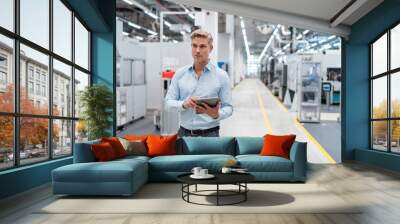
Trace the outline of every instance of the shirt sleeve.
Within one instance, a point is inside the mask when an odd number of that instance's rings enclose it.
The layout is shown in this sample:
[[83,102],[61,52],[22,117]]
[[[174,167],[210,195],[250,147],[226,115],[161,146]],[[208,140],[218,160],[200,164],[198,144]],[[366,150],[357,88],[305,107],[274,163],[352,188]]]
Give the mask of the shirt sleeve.
[[228,76],[225,72],[222,79],[222,84],[221,88],[219,92],[219,97],[221,102],[221,106],[219,110],[219,117],[216,119],[213,120],[222,120],[227,118],[232,115],[233,111],[232,100],[232,96],[231,92],[230,81]]
[[183,108],[183,104],[184,100],[180,100],[179,88],[178,84],[179,78],[179,74],[176,74],[179,72],[177,72],[172,79],[165,98],[165,105],[167,110],[170,109],[176,109],[179,111],[186,110]]

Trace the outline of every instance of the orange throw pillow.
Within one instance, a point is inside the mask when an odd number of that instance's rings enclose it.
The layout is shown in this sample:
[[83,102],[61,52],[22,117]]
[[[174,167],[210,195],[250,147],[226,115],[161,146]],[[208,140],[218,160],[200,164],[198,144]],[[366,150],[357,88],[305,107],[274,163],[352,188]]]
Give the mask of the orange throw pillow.
[[175,155],[176,153],[176,145],[177,135],[172,135],[174,136],[148,136],[147,138],[148,156],[152,157],[156,156],[167,155]]
[[91,149],[97,161],[103,162],[104,161],[109,161],[117,158],[117,155],[116,157],[115,152],[110,143],[106,142],[104,142],[97,144],[93,144],[91,145]]
[[278,136],[266,134],[264,137],[264,142],[263,147],[260,153],[260,155],[265,156],[278,156],[283,157],[287,159],[290,159],[290,149],[295,140],[296,136],[297,135],[290,135]]
[[146,142],[146,138],[147,140],[148,136],[140,136],[126,135],[124,138],[131,141],[135,141],[140,140],[144,142]]
[[103,137],[101,140],[101,142],[109,142],[112,147],[114,151],[117,158],[125,157],[126,155],[126,151],[123,146],[120,142],[118,138],[116,137]]

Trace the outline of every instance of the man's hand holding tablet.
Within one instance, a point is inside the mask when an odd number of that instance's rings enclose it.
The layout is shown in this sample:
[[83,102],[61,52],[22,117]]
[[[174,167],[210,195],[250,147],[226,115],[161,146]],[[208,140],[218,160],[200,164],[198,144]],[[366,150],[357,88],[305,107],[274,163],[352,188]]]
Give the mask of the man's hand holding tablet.
[[219,102],[219,98],[217,97],[211,97],[209,98],[199,98],[195,100],[196,104],[199,106],[203,106],[203,104],[207,104],[209,107],[213,107],[217,106],[217,105]]
[[213,98],[200,98],[196,100],[196,113],[205,113],[214,119],[217,119],[219,116],[219,109],[220,107],[219,98],[215,97]]

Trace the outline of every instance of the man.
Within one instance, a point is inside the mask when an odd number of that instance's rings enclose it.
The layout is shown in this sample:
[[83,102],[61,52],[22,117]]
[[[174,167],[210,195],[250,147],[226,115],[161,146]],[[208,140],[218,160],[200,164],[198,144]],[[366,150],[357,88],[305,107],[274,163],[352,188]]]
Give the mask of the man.
[[[219,137],[219,121],[231,116],[233,110],[230,83],[227,73],[210,62],[209,56],[213,48],[213,38],[208,32],[198,29],[191,34],[191,45],[192,49],[193,65],[189,65],[177,70],[172,80],[165,98],[167,109],[174,108],[178,109],[180,113],[180,128],[178,132],[178,137],[189,136]],[[214,107],[210,107],[206,103],[199,107],[196,103],[196,99],[207,97],[219,97],[220,103]]]

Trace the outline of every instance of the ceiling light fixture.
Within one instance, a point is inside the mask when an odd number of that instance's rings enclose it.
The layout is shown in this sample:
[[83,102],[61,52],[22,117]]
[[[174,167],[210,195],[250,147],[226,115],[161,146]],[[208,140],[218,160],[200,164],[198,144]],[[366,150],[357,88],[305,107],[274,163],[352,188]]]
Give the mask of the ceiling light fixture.
[[280,26],[281,25],[277,25],[274,30],[272,34],[269,38],[269,39],[266,44],[260,55],[258,59],[259,62],[261,62],[262,58],[265,56],[266,52],[270,45],[274,36],[277,35],[277,31],[279,30]]
[[146,30],[149,34],[156,35],[157,35],[157,33],[151,30],[147,29]]
[[124,2],[130,5],[134,5],[133,4],[130,0],[123,0]]
[[242,33],[244,41],[246,51],[247,59],[248,61],[251,55],[250,54],[250,52],[248,42],[247,35],[244,22],[243,19],[243,17],[240,17],[240,23],[242,31]]

